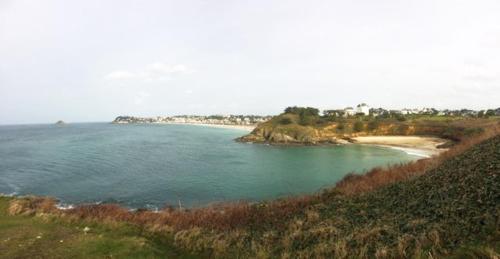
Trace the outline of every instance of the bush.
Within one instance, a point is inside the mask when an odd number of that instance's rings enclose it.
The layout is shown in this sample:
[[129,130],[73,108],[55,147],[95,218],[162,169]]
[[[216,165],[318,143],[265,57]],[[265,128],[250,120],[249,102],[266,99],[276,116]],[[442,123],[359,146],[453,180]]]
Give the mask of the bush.
[[308,116],[319,116],[319,110],[315,108],[311,107],[300,107],[295,106],[291,107],[287,107],[284,112],[294,114]]
[[396,117],[397,120],[400,121],[406,121],[407,120],[405,116],[397,114]]
[[282,118],[281,118],[279,122],[280,124],[284,125],[291,124],[292,122],[292,120],[290,118],[286,117]]
[[397,132],[396,134],[402,135],[406,135],[408,130],[409,130],[409,126],[405,124],[402,124],[397,127]]
[[338,123],[337,127],[335,128],[339,131],[343,131],[345,128],[345,124],[343,123]]
[[288,107],[283,111],[287,114],[294,114],[299,115],[299,124],[305,126],[310,125],[314,125],[317,121],[319,117],[319,110],[315,108],[309,107],[300,107],[294,106],[292,107]]
[[469,128],[464,130],[464,134],[466,137],[470,137],[471,136],[480,134],[484,132],[484,128]]
[[299,124],[305,126],[310,125],[314,125],[316,123],[317,119],[317,117],[308,115],[301,114],[299,117]]
[[364,124],[360,121],[356,121],[353,126],[353,127],[354,132],[359,132],[363,131],[364,127]]
[[373,120],[369,122],[367,126],[369,131],[373,131],[377,129],[380,125],[380,122],[377,120]]

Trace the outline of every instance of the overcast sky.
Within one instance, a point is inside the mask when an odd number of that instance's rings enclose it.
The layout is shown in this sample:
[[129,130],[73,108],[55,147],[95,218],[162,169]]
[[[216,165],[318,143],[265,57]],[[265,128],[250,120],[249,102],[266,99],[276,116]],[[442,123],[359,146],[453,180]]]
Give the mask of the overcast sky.
[[304,105],[322,108],[340,108],[365,102],[372,106],[389,108],[420,107],[484,109],[500,106],[500,1],[419,0],[415,1],[388,0],[320,1],[171,1],[31,0],[0,0],[0,124],[53,122],[61,119],[67,121],[109,121],[119,115],[147,116],[185,114],[276,114],[289,105]]

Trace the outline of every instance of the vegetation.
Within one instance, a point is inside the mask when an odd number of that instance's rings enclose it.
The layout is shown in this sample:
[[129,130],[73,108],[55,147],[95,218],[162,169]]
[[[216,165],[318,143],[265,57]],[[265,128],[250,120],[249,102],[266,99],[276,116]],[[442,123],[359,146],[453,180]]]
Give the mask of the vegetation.
[[38,198],[32,197],[17,199],[10,197],[0,197],[0,258],[122,258],[126,257],[137,258],[189,258],[188,254],[180,253],[171,245],[171,241],[162,236],[147,232],[131,224],[115,221],[102,224],[92,220],[77,220],[67,217],[58,217],[59,213],[49,214],[56,211],[53,200],[46,198]]
[[[0,238],[12,240],[7,242],[0,242],[0,251],[9,251],[8,258],[20,257],[41,251],[44,257],[56,256],[66,250],[59,250],[59,232],[68,233],[68,247],[76,247],[73,254],[78,257],[86,253],[97,256],[112,254],[123,257],[151,257],[182,256],[178,249],[193,253],[199,256],[237,258],[259,257],[306,258],[400,258],[405,257],[432,258],[450,256],[458,258],[471,257],[494,258],[500,255],[500,180],[500,130],[498,124],[463,139],[455,146],[437,157],[385,168],[376,168],[364,175],[351,174],[333,188],[321,193],[255,204],[243,203],[231,204],[191,210],[166,209],[156,213],[146,210],[130,211],[115,205],[87,205],[68,210],[59,210],[54,207],[54,201],[46,198],[1,198],[0,203]],[[84,226],[90,226],[91,231],[87,234],[81,233]],[[35,238],[41,231],[44,243]],[[16,248],[20,244],[26,245],[26,249]]]
[[403,115],[399,113],[386,111],[377,116],[365,115],[344,116],[338,111],[325,111],[321,117],[318,109],[309,107],[287,107],[283,113],[266,122],[260,124],[248,135],[238,139],[239,141],[278,144],[313,144],[338,143],[342,140],[361,135],[426,135],[444,138],[453,142],[457,142],[471,135],[480,133],[483,129],[496,124],[500,121],[499,117],[478,116],[474,117],[468,116],[436,116],[437,110],[430,110],[429,114],[417,114]]
[[364,124],[360,121],[356,121],[355,123],[354,121],[353,128],[354,132],[359,132],[363,131],[364,127]]
[[303,126],[310,125],[317,123],[319,116],[319,110],[315,108],[309,107],[304,107],[306,108],[300,107],[295,106],[293,107],[287,107],[284,112],[284,114],[294,114],[299,116],[298,123]]

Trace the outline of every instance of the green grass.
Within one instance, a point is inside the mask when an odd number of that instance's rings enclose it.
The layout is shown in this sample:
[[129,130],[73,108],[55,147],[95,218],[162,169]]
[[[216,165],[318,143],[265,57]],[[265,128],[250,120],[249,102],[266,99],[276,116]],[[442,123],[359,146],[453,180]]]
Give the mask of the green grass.
[[[142,231],[138,228],[122,223],[105,224],[86,221],[75,222],[48,215],[30,216],[17,215],[13,216],[7,213],[9,201],[14,198],[0,197],[0,258],[190,258],[187,254],[180,253],[172,247],[171,242],[168,238]],[[88,232],[84,232],[85,227],[91,228]]]

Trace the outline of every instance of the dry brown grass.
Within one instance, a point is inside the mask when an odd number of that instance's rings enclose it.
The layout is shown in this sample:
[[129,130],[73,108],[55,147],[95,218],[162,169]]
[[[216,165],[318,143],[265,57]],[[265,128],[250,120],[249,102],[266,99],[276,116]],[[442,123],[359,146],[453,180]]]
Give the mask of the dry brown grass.
[[52,198],[48,197],[25,196],[20,198],[14,199],[10,202],[7,212],[11,215],[33,215],[37,213],[58,213],[61,211],[56,208],[56,200]]
[[310,195],[279,200],[270,203],[252,204],[244,202],[221,205],[190,210],[180,210],[166,209],[159,212],[154,212],[146,210],[139,210],[135,212],[129,211],[117,205],[110,204],[100,205],[84,205],[65,211],[66,214],[79,218],[90,218],[100,220],[114,220],[130,222],[144,226],[161,226],[166,225],[170,226],[175,230],[187,229],[197,227],[208,229],[226,230],[254,226],[262,226],[271,224],[277,226],[284,224],[284,219],[301,212],[320,197],[316,195]]

